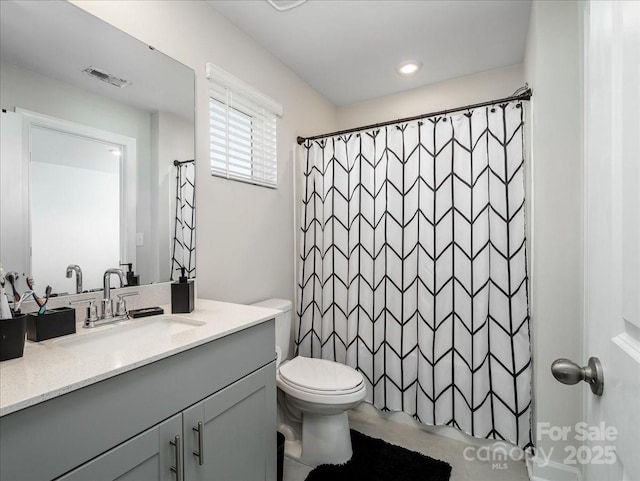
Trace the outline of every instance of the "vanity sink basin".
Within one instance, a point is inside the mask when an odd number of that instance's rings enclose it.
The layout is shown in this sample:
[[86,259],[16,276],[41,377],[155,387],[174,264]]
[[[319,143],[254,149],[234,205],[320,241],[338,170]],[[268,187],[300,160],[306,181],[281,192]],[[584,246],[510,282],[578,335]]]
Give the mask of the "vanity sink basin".
[[204,322],[197,321],[171,316],[160,316],[143,319],[123,321],[105,326],[89,329],[84,329],[77,334],[54,342],[55,346],[80,354],[95,354],[118,351],[139,347],[151,342],[155,344],[171,341],[172,337],[203,326]]

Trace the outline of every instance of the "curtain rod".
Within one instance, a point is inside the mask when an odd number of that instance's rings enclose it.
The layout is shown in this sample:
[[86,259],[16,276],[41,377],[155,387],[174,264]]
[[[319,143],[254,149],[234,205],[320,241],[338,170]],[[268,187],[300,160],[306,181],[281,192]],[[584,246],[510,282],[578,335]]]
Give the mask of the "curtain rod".
[[178,166],[183,164],[195,162],[195,159],[189,159],[191,160],[182,161],[174,160],[173,163],[174,166]]
[[[399,123],[408,122],[441,115],[446,115],[450,113],[467,110],[503,103],[519,100],[529,101],[532,95],[532,90],[526,85],[517,90],[515,94],[509,97],[459,107],[415,116],[363,126],[309,137],[297,136],[297,143],[301,146],[304,142],[329,137],[382,127]],[[525,89],[521,94],[516,94],[523,89]]]

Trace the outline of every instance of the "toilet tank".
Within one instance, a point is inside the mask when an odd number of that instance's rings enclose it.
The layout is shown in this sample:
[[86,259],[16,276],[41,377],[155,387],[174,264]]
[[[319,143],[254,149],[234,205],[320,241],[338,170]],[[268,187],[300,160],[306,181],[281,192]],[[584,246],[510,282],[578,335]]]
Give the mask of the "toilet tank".
[[275,320],[276,346],[281,352],[281,360],[286,360],[290,358],[293,352],[291,339],[293,326],[292,319],[292,304],[290,300],[282,299],[272,298],[252,304],[254,306],[267,308],[280,311],[280,314],[276,316]]

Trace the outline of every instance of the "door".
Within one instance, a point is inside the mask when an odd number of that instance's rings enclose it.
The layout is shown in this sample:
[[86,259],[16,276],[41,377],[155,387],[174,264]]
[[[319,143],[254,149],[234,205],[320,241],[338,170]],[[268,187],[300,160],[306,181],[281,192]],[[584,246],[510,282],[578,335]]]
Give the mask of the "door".
[[175,437],[181,435],[182,427],[182,414],[177,414],[160,424],[148,430],[112,449],[61,477],[56,481],[135,481],[139,480],[154,481],[172,481],[183,478],[177,476],[170,468],[176,466],[177,449],[182,447],[179,441],[177,448],[171,444]]
[[276,481],[276,420],[275,363],[271,363],[229,386],[183,412],[183,420],[185,455],[184,467],[185,481],[219,481]]
[[585,199],[584,204],[585,226],[585,360],[590,356],[600,357],[604,372],[604,391],[601,397],[594,396],[585,388],[585,421],[588,427],[585,443],[575,457],[582,466],[585,481],[640,480],[640,123],[637,116],[640,111],[640,2],[591,2],[585,5],[585,111]]

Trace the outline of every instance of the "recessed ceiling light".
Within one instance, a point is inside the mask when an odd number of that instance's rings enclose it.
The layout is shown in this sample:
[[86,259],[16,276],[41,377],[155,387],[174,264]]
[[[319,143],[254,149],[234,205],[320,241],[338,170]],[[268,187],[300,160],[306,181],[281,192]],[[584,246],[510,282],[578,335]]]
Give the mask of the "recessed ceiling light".
[[419,71],[422,67],[422,63],[414,60],[406,61],[398,65],[397,70],[399,74],[405,76],[409,76],[414,74]]

